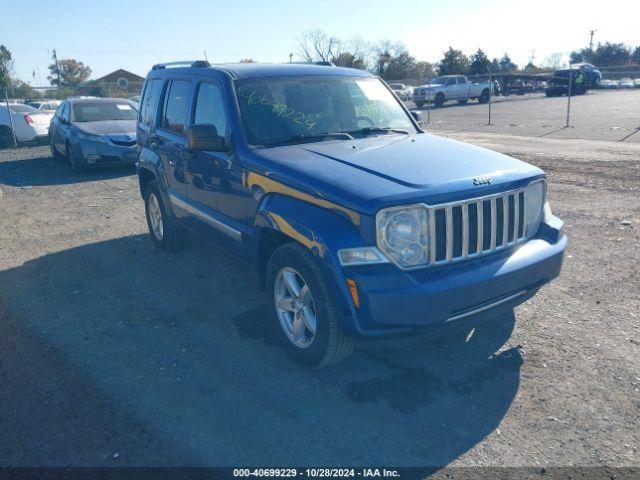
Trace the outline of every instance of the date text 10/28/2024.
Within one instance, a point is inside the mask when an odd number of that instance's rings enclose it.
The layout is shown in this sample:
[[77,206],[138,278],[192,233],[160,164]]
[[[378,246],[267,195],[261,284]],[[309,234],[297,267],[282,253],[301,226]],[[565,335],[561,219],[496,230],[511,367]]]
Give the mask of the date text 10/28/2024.
[[355,478],[359,477],[366,478],[397,478],[401,476],[397,470],[382,468],[362,468],[358,469],[352,468],[307,468],[303,469],[289,468],[262,468],[252,469],[247,468],[243,469],[233,469],[233,477],[288,477],[329,478]]

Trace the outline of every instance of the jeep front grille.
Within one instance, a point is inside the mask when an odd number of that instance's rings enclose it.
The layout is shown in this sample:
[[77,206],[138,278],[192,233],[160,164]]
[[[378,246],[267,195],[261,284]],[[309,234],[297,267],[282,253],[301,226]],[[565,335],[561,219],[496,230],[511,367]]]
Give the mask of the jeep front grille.
[[479,198],[429,207],[430,264],[442,264],[487,254],[509,247],[524,240],[526,236],[524,223],[525,215],[525,188]]

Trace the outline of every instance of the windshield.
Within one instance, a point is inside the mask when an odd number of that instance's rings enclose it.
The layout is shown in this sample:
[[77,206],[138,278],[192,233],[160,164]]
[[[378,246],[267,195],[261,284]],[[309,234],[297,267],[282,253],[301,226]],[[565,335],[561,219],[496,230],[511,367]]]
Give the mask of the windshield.
[[279,144],[297,139],[333,134],[332,138],[348,137],[347,133],[357,135],[360,130],[367,129],[369,133],[383,129],[396,129],[416,132],[415,127],[395,97],[380,80],[372,78],[362,78],[317,76],[313,77],[282,77],[255,79],[240,82],[236,85],[242,120],[250,144],[264,146]]
[[135,120],[137,116],[137,112],[129,102],[85,102],[73,104],[72,115],[72,121],[77,122],[86,122],[116,120]]

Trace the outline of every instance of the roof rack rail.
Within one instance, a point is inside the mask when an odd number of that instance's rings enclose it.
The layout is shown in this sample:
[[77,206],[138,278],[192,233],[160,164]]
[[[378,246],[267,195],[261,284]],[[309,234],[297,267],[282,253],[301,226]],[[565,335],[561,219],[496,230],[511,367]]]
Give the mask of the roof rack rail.
[[189,61],[177,61],[173,62],[161,63],[153,65],[152,70],[162,69],[176,67],[206,68],[211,66],[208,61],[204,60],[193,60]]
[[332,62],[328,61],[318,61],[312,62],[300,61],[298,62],[287,62],[289,63],[303,65],[310,65],[325,66],[329,66],[333,67],[337,66]]

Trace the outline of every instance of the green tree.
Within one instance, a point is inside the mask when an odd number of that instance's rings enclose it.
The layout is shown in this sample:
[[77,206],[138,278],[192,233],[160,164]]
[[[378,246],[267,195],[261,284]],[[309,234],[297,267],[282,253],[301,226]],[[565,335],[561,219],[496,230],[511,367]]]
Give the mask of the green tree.
[[[60,87],[75,87],[89,78],[91,74],[91,69],[75,59],[63,59],[58,61],[58,66],[55,62],[48,66],[51,73],[51,75],[47,77],[52,85]],[[58,83],[58,69],[59,67],[60,85]]]
[[632,61],[637,64],[640,64],[640,46],[637,46],[632,54]]
[[570,57],[571,63],[587,62],[599,66],[606,66],[627,65],[633,58],[632,49],[622,43],[614,43],[606,42],[603,44],[599,43],[595,50],[590,50],[589,48],[585,48],[571,52]]
[[339,55],[333,58],[333,63],[337,66],[349,68],[353,68],[363,70],[367,69],[366,61],[363,57],[359,57],[352,53],[347,51],[339,53]]
[[13,61],[11,52],[3,45],[0,45],[0,89],[10,88],[12,84],[11,79],[11,75],[13,67]]
[[505,53],[503,57],[500,59],[499,64],[499,69],[501,73],[511,73],[517,70],[517,65],[514,63],[512,61],[507,53]]
[[375,62],[374,71],[383,78],[387,80],[408,78],[416,74],[416,61],[414,57],[410,55],[405,46],[399,42],[392,42],[388,40],[383,40],[374,48]]
[[424,61],[418,61],[415,66],[415,73],[412,77],[423,80],[431,78],[434,76],[434,69],[432,64],[428,62]]
[[444,54],[443,58],[438,65],[438,71],[439,75],[466,74],[469,68],[469,61],[462,51],[450,47]]
[[486,74],[490,68],[490,60],[482,49],[478,49],[476,53],[471,56],[470,60],[468,73],[473,75],[474,74]]

